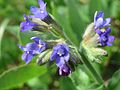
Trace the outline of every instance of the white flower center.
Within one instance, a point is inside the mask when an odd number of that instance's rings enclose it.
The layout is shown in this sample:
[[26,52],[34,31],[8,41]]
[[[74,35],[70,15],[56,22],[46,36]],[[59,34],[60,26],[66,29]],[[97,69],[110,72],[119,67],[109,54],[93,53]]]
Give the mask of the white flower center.
[[40,44],[39,45],[38,43],[38,47],[41,48],[44,46]]
[[103,38],[102,36],[102,40],[105,41],[108,39],[104,36]]
[[27,54],[29,54],[29,51],[27,51]]
[[44,11],[42,10],[40,10],[40,13],[44,13]]

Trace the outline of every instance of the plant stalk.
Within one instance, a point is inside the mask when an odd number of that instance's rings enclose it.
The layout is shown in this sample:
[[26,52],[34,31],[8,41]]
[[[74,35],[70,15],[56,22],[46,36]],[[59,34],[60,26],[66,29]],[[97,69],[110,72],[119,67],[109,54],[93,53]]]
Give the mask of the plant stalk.
[[77,48],[77,52],[79,57],[86,67],[91,73],[95,81],[100,85],[104,84],[104,82],[102,78],[97,72],[91,63],[86,57],[82,50],[78,49]]

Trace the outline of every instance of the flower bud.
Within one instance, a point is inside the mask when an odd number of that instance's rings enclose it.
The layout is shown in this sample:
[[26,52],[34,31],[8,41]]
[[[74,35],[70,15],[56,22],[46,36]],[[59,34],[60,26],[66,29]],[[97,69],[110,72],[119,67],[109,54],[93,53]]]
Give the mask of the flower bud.
[[71,72],[71,70],[69,66],[65,64],[64,64],[60,67],[59,68],[59,75],[64,76],[68,76]]
[[71,63],[75,64],[73,65],[78,64],[82,64],[82,63],[76,52],[72,49],[70,51],[70,57],[71,55],[70,59]]
[[42,65],[46,63],[46,61],[47,63],[50,58],[50,56],[52,52],[51,50],[47,50],[43,52],[39,55],[39,56],[37,60],[37,64]]
[[97,47],[100,46],[99,36],[97,32],[96,34],[96,31],[94,29],[94,23],[91,23],[86,29],[84,35],[83,36],[83,40],[81,44],[81,46],[82,50],[85,54],[91,61],[95,61],[99,63],[101,63],[102,56],[107,56],[107,51],[104,50],[100,48]]
[[92,23],[89,25],[88,26],[86,29],[84,34],[83,35],[83,39],[82,43],[86,46],[91,47],[98,46],[98,39],[97,41],[98,37],[98,33],[97,35],[96,32],[94,30],[94,23]]
[[89,24],[85,31],[83,35],[83,39],[88,39],[94,36],[95,35],[94,28],[94,23],[90,23],[92,24]]
[[65,42],[65,40],[63,39],[59,39],[55,40],[47,40],[46,43],[47,43],[47,47],[48,49],[52,49],[53,47],[54,46],[58,44],[64,44]]
[[31,30],[35,31],[46,32],[48,32],[52,27],[40,19],[38,18],[32,18],[32,22],[34,22],[36,24],[38,25],[32,28],[34,29]]

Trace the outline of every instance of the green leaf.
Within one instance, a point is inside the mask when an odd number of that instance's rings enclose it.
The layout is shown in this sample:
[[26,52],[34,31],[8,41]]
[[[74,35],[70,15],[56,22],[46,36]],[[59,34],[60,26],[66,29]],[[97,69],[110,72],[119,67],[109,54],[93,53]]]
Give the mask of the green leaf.
[[46,72],[46,68],[43,66],[38,66],[35,64],[30,64],[28,65],[24,65],[17,67],[11,69],[6,71],[2,74],[0,76],[0,90],[9,89],[13,87],[15,87],[19,85],[24,83],[30,79],[35,78],[33,77],[37,77],[44,74]]
[[[61,23],[64,29],[64,31],[67,36],[74,44],[78,46],[79,44],[79,40],[78,42],[77,36],[73,30],[72,29],[70,25],[70,21],[68,17],[68,13],[65,13],[61,15]],[[62,11],[60,10],[63,9],[62,7],[61,9],[59,7],[60,11]],[[62,19],[64,15],[64,20],[62,20]]]
[[72,82],[72,80],[68,77],[63,77],[62,79],[61,77],[60,84],[60,89],[58,90],[77,90],[75,86]]
[[100,0],[90,0],[89,12],[91,20],[93,20],[95,11],[100,11],[102,8],[102,1]]
[[111,7],[110,8],[111,16],[115,18],[120,17],[120,8],[119,10],[120,6],[120,1],[118,0],[115,0],[111,1]]
[[[78,46],[79,44],[79,42],[76,35],[72,29],[71,28],[69,19],[68,14],[67,7],[59,6],[60,7],[54,6],[56,5],[52,3],[51,5],[52,9],[53,13],[52,11],[53,17],[54,15],[56,19],[57,17],[57,22],[58,20],[61,25],[65,34],[68,38],[68,39],[74,43],[74,44]],[[64,15],[64,19],[63,21],[63,17]]]
[[91,76],[87,74],[89,73],[87,71],[82,65],[78,67],[77,67],[75,71],[72,73],[70,77],[77,88],[77,90],[104,90],[104,85],[99,85],[95,83],[97,82],[93,82]]
[[108,86],[109,90],[120,90],[120,69],[116,72],[115,73],[109,82]]
[[83,86],[86,87],[90,84],[90,79],[86,73],[81,69],[79,69],[83,67],[76,68],[76,71],[71,74],[71,78],[76,85],[80,85],[81,88]]
[[77,35],[77,39],[79,42],[82,41],[82,35],[85,27],[85,23],[80,15],[78,10],[79,10],[76,5],[77,5],[77,4],[76,0],[67,0],[68,11],[69,15],[70,24],[74,33]]
[[34,32],[30,30],[29,31],[23,32],[19,32],[19,40],[20,44],[24,44],[23,45],[29,42],[31,42],[30,38],[34,36],[38,36],[39,33],[38,32]]
[[8,31],[9,32],[17,38],[19,38],[20,26],[18,25],[9,25],[8,27],[7,25],[6,31]]
[[5,33],[5,35],[2,41],[2,47],[1,45],[2,49],[1,47],[2,52],[2,56],[0,57],[2,57],[0,61],[0,70],[2,70],[8,67],[8,65],[12,64],[16,64],[14,63],[19,62],[18,59],[19,61],[19,57],[17,57],[21,54],[20,53],[19,49],[17,45],[18,43],[17,42],[18,38],[17,40],[16,37],[11,35],[10,37],[9,34]]
[[8,19],[5,19],[0,26],[0,60],[1,58],[1,44],[3,35],[6,27],[9,21]]
[[104,15],[108,17],[109,15],[110,17],[110,6],[108,0],[90,0],[89,7],[89,12],[90,18],[93,22],[94,15],[96,11],[102,11],[106,14]]

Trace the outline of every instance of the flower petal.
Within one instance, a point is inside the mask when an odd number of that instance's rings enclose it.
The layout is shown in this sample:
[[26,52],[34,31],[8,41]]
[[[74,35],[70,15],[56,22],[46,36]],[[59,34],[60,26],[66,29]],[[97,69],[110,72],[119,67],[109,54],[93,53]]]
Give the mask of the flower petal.
[[29,20],[29,17],[24,14],[24,18],[26,21],[25,22],[21,22],[20,27],[21,30],[19,31],[24,32],[31,29],[35,26],[37,26],[37,25]]
[[28,54],[26,51],[22,56],[22,58],[26,63],[27,64],[32,60],[33,56],[32,54]]
[[64,59],[67,63],[69,60],[70,56],[69,52],[65,57],[64,55]]
[[103,23],[103,18],[99,18],[96,22],[95,24],[95,28],[99,28]]
[[42,1],[44,0],[38,0],[38,1],[40,8],[44,7],[46,4]]
[[31,51],[36,50],[38,49],[38,45],[35,43],[28,43],[26,46],[27,51]]
[[31,40],[32,40],[36,43],[39,44],[40,38],[36,37],[32,37]]
[[46,4],[41,0],[38,1],[38,2],[40,6],[40,8],[34,7],[36,6],[31,6],[30,10],[32,14],[33,14],[35,15],[30,17],[37,18],[41,18],[39,19],[44,20],[45,16],[46,18],[48,14],[46,10]]
[[111,28],[107,28],[104,34],[109,35],[111,31]]
[[38,2],[40,6],[41,7],[45,5],[46,4],[42,1],[44,0],[38,0]]
[[39,54],[46,49],[46,46],[39,47],[39,44],[37,48],[35,49],[37,50],[34,50],[35,55],[36,54]]
[[109,36],[108,41],[109,42],[113,42],[115,39],[115,37],[113,36]]
[[66,76],[68,76],[71,72],[71,70],[69,66],[65,64],[60,67],[59,68],[59,75]]
[[101,31],[97,29],[98,30],[95,30],[96,33],[100,35],[102,34],[102,31]]
[[110,24],[111,18],[106,18],[106,20],[104,20],[103,26],[105,27],[106,26],[110,26]]
[[29,21],[29,17],[25,14],[23,16],[25,21]]
[[35,15],[39,12],[40,9],[38,7],[32,6],[30,8],[31,13]]
[[26,22],[22,22],[20,25],[21,30],[19,31],[24,32],[30,30],[34,27]]
[[54,50],[51,55],[50,58],[51,61],[55,60],[57,57],[57,52],[58,51]]
[[69,51],[69,47],[68,46],[64,44],[65,45],[61,45],[68,51]]
[[104,17],[104,13],[101,11],[97,12],[96,10],[94,17],[94,24],[99,18],[103,18]]
[[59,68],[60,67],[64,64],[65,64],[64,57],[57,57],[56,60],[56,64]]
[[18,46],[21,50],[26,51],[26,48],[24,46],[18,45]]
[[97,16],[97,20],[99,18],[103,18],[104,16],[104,12],[102,11],[100,11],[98,12],[96,18]]
[[107,46],[111,46],[113,45],[109,42],[107,42]]

